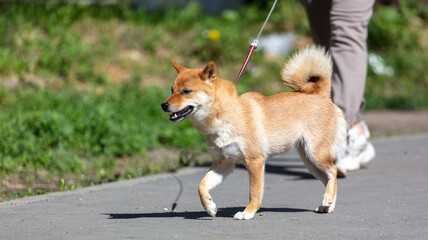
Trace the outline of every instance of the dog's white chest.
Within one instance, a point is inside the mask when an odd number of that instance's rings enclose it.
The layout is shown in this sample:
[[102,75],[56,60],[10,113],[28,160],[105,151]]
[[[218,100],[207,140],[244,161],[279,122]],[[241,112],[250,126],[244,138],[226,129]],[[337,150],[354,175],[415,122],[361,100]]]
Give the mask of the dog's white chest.
[[239,161],[242,157],[242,143],[238,137],[234,136],[230,126],[225,125],[217,133],[212,135],[210,138],[213,144],[209,147],[210,151],[214,156],[212,157],[224,158]]
[[236,162],[240,162],[241,161],[243,156],[240,148],[239,143],[232,142],[232,143],[222,146],[221,148],[217,146],[210,146],[209,149],[210,153],[212,154],[213,158],[220,159],[224,159],[231,160]]
[[216,134],[213,134],[213,143],[219,148],[223,148],[233,143],[233,139],[231,127],[229,126],[225,126],[221,128],[220,129]]

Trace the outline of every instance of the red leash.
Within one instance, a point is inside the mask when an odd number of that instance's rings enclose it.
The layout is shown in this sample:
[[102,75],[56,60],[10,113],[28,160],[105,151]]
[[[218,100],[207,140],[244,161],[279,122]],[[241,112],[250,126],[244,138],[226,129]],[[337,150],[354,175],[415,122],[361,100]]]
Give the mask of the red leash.
[[241,77],[250,59],[254,51],[257,47],[258,40],[257,39],[252,42],[250,46],[250,49],[244,62],[242,67],[241,68],[237,78],[235,84],[236,85]]
[[261,33],[267,22],[277,2],[277,0],[275,0],[271,9],[257,37],[250,45],[250,49],[244,62],[242,67],[241,68],[237,78],[235,84],[236,85],[241,77],[250,59],[254,51],[257,47],[258,41],[259,36],[260,38]]

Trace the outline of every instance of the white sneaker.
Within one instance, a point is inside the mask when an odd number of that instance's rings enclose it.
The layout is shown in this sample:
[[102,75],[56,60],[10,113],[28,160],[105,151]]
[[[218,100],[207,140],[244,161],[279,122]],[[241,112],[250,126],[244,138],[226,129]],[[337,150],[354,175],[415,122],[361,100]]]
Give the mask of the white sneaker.
[[353,127],[348,130],[348,140],[347,144],[346,153],[343,158],[339,158],[336,162],[336,166],[338,170],[338,177],[346,177],[347,171],[352,171],[360,169],[361,165],[369,162],[374,159],[375,155],[375,151],[373,145],[369,141],[370,134],[367,126],[363,120],[359,123],[363,128],[364,132],[362,135],[358,127]]

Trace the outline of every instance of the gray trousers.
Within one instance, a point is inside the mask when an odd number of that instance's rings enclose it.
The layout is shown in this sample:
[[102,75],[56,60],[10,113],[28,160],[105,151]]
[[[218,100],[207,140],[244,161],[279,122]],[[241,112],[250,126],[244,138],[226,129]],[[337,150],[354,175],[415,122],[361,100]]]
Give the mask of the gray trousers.
[[366,44],[367,36],[367,26],[372,14],[372,10],[375,0],[301,0],[307,14],[313,39],[316,44],[321,45],[330,50],[332,57],[334,66],[332,80],[332,99],[335,104],[340,107],[343,111],[349,127],[361,120],[363,110],[365,106],[365,102],[363,98],[366,80],[367,68],[367,48]]

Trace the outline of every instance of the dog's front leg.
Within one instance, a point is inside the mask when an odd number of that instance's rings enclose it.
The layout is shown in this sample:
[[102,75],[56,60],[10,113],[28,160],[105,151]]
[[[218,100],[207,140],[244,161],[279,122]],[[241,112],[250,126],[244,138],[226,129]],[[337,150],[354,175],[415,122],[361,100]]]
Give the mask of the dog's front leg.
[[255,213],[259,210],[262,202],[263,193],[264,177],[264,172],[265,160],[264,156],[259,158],[250,160],[247,164],[247,169],[249,174],[250,186],[250,201],[249,203],[243,212],[239,212],[235,214],[234,219],[241,220],[248,220],[254,218]]
[[213,164],[208,172],[200,183],[198,189],[200,198],[202,205],[207,212],[210,216],[215,217],[217,212],[217,208],[209,192],[219,184],[233,171],[235,165],[233,162],[219,161],[214,160]]

